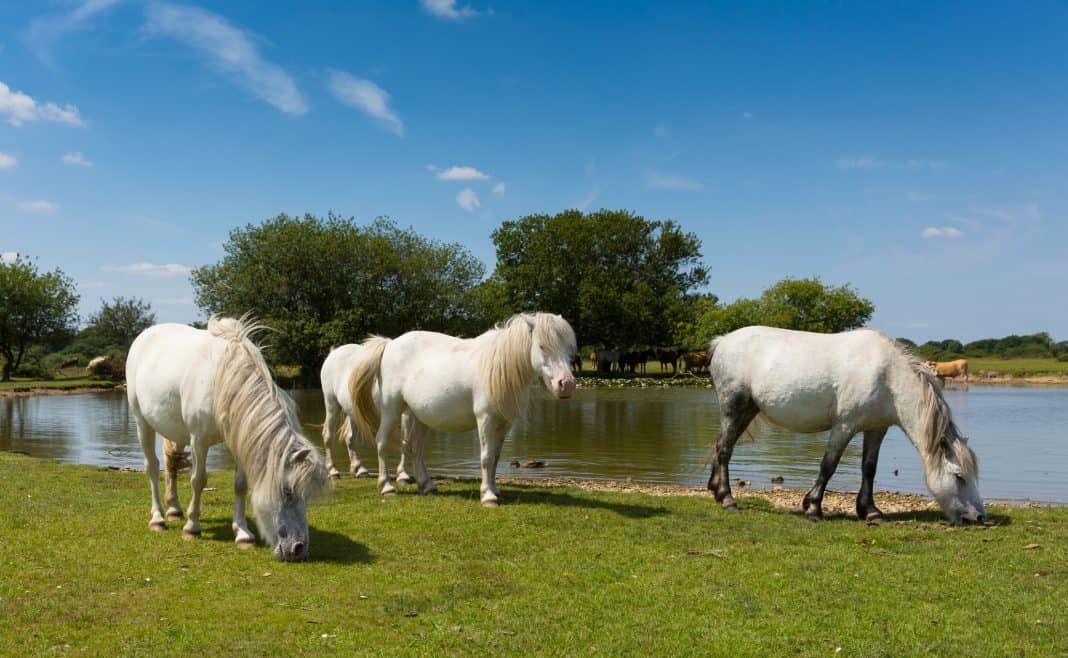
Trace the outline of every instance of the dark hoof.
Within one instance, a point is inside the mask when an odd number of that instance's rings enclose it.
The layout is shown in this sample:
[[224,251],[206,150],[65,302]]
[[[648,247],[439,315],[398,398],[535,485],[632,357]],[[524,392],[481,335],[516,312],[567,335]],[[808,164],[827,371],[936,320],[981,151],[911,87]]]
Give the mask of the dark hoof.
[[188,541],[198,540],[201,536],[201,532],[192,532],[183,530],[182,535],[182,539]]
[[184,519],[184,513],[180,512],[168,512],[166,515],[167,520],[172,521],[179,521]]
[[165,523],[161,521],[157,522],[149,523],[149,530],[156,532],[161,532],[166,531],[167,527]]
[[864,520],[869,523],[876,524],[880,523],[885,520],[885,518],[882,512],[878,510],[871,510],[864,516]]
[[340,473],[335,472],[331,472],[333,473],[330,473],[330,479],[335,480],[339,480],[342,478],[341,477]]
[[739,512],[737,505],[735,501],[732,497],[728,496],[721,501],[722,508],[726,511],[731,512]]

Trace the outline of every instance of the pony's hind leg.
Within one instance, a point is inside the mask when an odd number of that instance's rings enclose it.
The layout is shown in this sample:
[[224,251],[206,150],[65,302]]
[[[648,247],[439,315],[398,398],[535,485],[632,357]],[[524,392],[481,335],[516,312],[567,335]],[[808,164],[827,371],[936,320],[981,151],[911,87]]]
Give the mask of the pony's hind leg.
[[729,478],[729,464],[735,443],[759,412],[759,409],[746,392],[741,392],[728,397],[723,392],[724,398],[720,401],[721,419],[721,432],[716,444],[711,473],[708,483],[708,489],[713,492],[716,501],[720,503],[724,509],[736,510],[737,506],[732,494]]
[[255,541],[255,537],[248,527],[245,509],[248,488],[247,479],[244,469],[238,466],[235,473],[234,488],[234,512],[232,526],[235,536],[235,541],[238,546],[243,548],[252,546]]
[[879,520],[883,519],[883,513],[876,507],[873,497],[873,488],[880,448],[888,428],[864,431],[862,462],[862,481],[856,502],[856,509],[859,520]]
[[139,413],[135,413],[138,435],[144,454],[145,470],[149,480],[152,500],[149,528],[154,531],[162,531],[166,528],[160,496],[159,485],[159,463],[155,445],[155,431]]
[[832,427],[828,440],[826,450],[821,462],[819,475],[813,487],[805,496],[802,502],[803,509],[807,517],[813,521],[822,519],[822,501],[827,483],[834,474],[845,448],[856,432],[854,428],[840,424]]
[[335,465],[333,454],[333,447],[335,435],[336,414],[340,410],[337,401],[328,394],[325,401],[325,416],[322,431],[322,435],[324,451],[325,465],[329,474],[332,479],[340,479],[340,474]]
[[411,432],[410,428],[413,422],[417,422],[412,416],[410,411],[407,411],[401,415],[401,437],[400,444],[402,448],[396,474],[396,483],[406,485],[411,484],[416,481],[407,471],[407,462],[412,448],[409,437]]
[[363,465],[358,453],[357,445],[359,440],[358,428],[354,419],[349,416],[347,420],[348,426],[348,430],[346,438],[346,445],[350,460],[350,464],[349,471],[357,478],[365,478],[370,476],[368,469]]
[[409,419],[407,413],[404,418],[407,419],[405,436],[411,452],[414,465],[414,470],[419,492],[423,494],[429,494],[435,492],[437,488],[435,484],[431,479],[426,467],[424,456],[428,427],[413,417]]
[[165,492],[164,499],[167,505],[166,514],[167,519],[176,521],[181,520],[184,516],[180,503],[177,490],[177,479],[179,471],[185,464],[186,456],[183,450],[179,449],[177,445],[163,436],[162,442],[164,454],[165,468]]
[[201,507],[201,495],[207,479],[206,466],[207,447],[199,438],[194,436],[191,443],[192,469],[191,481],[192,489],[191,499],[188,509],[188,519],[183,529],[183,538],[195,538],[201,535],[200,513]]
[[385,496],[396,494],[396,489],[390,481],[387,450],[396,427],[400,420],[400,412],[394,408],[388,408],[383,400],[379,427],[377,431],[376,440],[378,459],[378,487],[381,495]]

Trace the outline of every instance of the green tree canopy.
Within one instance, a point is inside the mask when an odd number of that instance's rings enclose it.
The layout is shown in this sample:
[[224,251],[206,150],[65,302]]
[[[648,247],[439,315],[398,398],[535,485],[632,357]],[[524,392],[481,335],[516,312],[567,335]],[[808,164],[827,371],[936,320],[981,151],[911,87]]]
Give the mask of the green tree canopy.
[[433,241],[383,218],[363,227],[353,220],[330,215],[324,220],[308,215],[302,218],[282,215],[259,224],[233,229],[224,247],[226,254],[221,262],[195,269],[191,277],[198,307],[210,313],[240,315],[249,312],[279,331],[268,340],[277,360],[302,366],[304,375],[311,376],[332,346],[357,341],[372,332],[392,336],[417,328],[462,334],[482,330],[485,322],[471,293],[484,274],[484,267],[463,245]]
[[701,241],[692,233],[686,233],[673,221],[652,221],[629,212],[603,210],[592,213],[570,210],[554,215],[531,215],[504,223],[491,234],[497,251],[497,266],[490,285],[496,287],[496,299],[511,312],[536,310],[560,313],[572,324],[581,343],[620,346],[663,344],[672,343],[675,326],[694,289],[707,283],[708,277],[700,256]]
[[786,278],[769,287],[758,299],[741,298],[728,305],[714,307],[705,311],[697,321],[693,334],[703,343],[716,336],[750,325],[761,325],[825,333],[833,333],[861,327],[869,320],[875,308],[871,301],[861,297],[849,285],[833,286],[824,284],[817,278],[796,279]]
[[94,333],[105,345],[121,348],[124,352],[128,350],[132,342],[142,331],[156,323],[156,316],[149,303],[139,298],[127,298],[119,296],[109,302],[102,300],[100,309],[89,318],[86,331]]
[[41,274],[33,260],[18,255],[13,262],[0,262],[0,354],[5,358],[0,380],[9,381],[12,373],[19,367],[29,348],[35,344],[59,342],[72,334],[77,320],[76,306],[79,300],[73,281],[58,269]]

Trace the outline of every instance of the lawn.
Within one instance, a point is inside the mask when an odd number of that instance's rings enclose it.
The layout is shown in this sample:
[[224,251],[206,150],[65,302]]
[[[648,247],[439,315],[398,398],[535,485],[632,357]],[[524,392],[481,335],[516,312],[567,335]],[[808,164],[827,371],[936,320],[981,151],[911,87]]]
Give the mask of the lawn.
[[88,388],[113,388],[116,383],[82,376],[62,376],[49,380],[45,380],[14,377],[8,382],[0,382],[0,391],[23,391],[37,389],[49,389],[62,390]]
[[1068,362],[1059,361],[1047,358],[1019,358],[1009,359],[987,358],[968,358],[970,374],[977,374],[981,371],[997,371],[1013,377],[1019,377],[1033,375],[1068,375]]
[[278,655],[293,654],[462,655],[481,653],[512,655],[795,655],[936,656],[1051,655],[1068,651],[1068,508],[990,508],[996,526],[952,528],[930,511],[900,515],[876,527],[839,517],[813,523],[754,498],[740,498],[742,513],[728,514],[703,497],[667,497],[504,484],[502,507],[490,510],[478,506],[476,482],[451,482],[432,498],[406,492],[381,501],[369,480],[344,480],[310,508],[312,559],[302,564],[277,563],[263,546],[245,552],[234,547],[229,523],[232,477],[212,472],[205,497],[203,540],[182,542],[178,526],[157,534],[147,530],[149,499],[144,475],[65,465],[0,453],[0,655],[65,652],[94,655]]

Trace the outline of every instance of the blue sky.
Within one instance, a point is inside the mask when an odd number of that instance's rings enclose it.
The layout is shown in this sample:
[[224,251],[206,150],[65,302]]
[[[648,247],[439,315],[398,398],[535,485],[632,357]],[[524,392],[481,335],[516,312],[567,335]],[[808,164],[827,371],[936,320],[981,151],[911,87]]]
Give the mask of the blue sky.
[[195,320],[187,269],[217,261],[230,228],[284,213],[354,215],[363,222],[384,214],[431,237],[464,243],[493,269],[492,229],[505,219],[569,208],[626,208],[650,218],[673,219],[702,238],[713,291],[725,300],[754,295],[783,276],[819,276],[828,283],[850,283],[877,305],[872,324],[898,337],[967,339],[1044,330],[1068,339],[1068,47],[1068,7],[1054,3],[786,3],[778,4],[511,2],[416,0],[353,3],[161,2],[126,0],[19,2],[0,0],[0,255],[33,254],[44,269],[59,266],[79,283],[84,316],[115,295],[137,295],[151,301],[161,320]]

